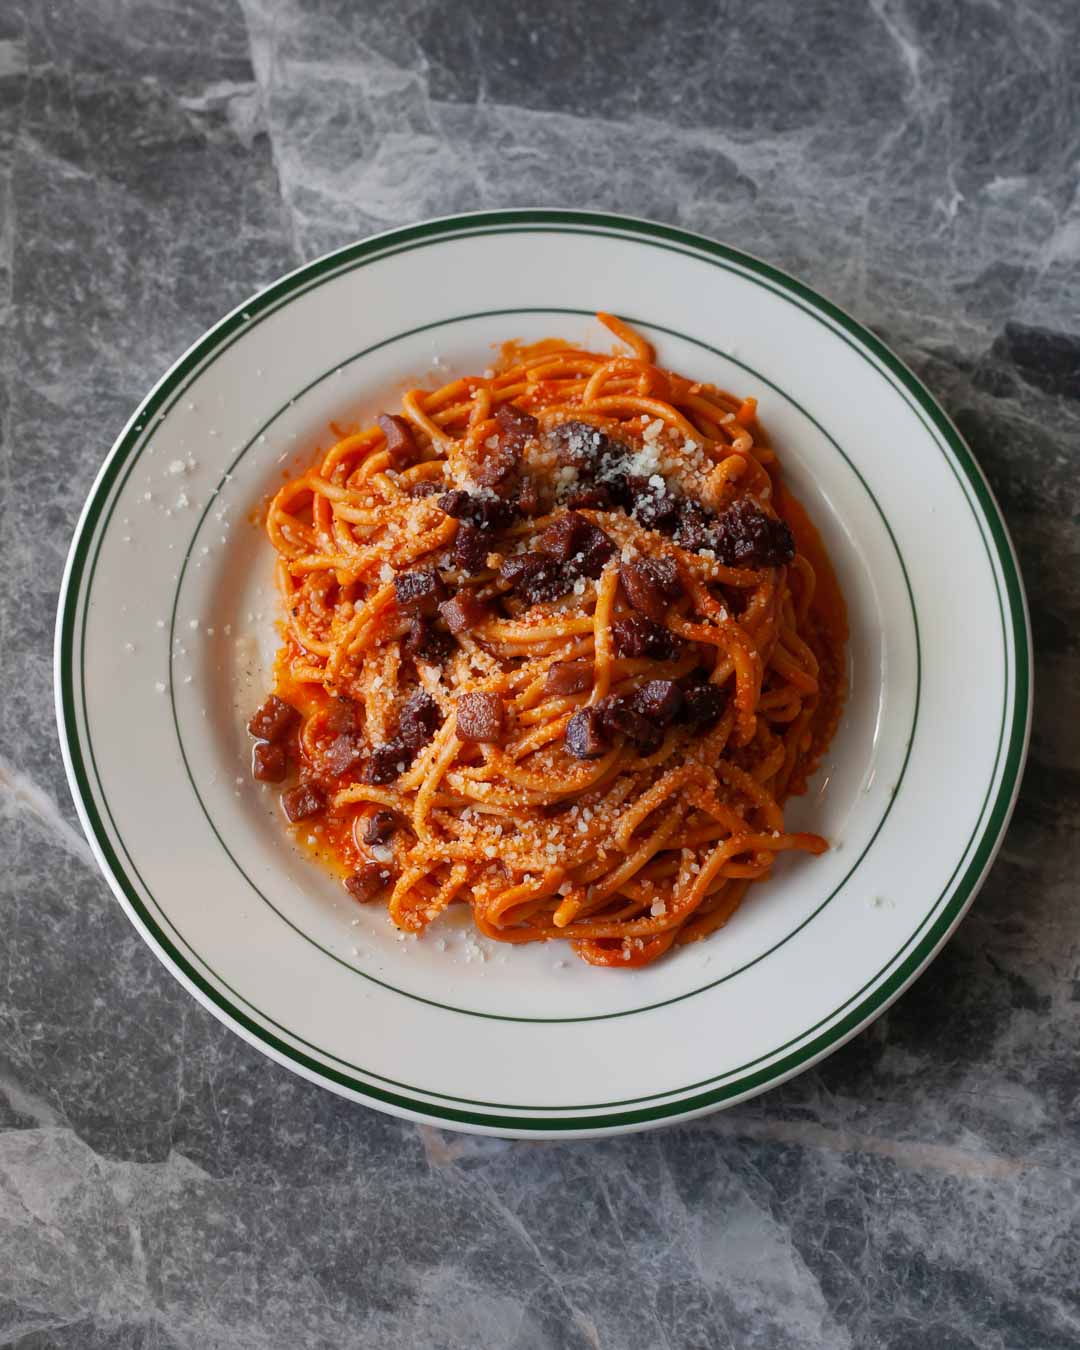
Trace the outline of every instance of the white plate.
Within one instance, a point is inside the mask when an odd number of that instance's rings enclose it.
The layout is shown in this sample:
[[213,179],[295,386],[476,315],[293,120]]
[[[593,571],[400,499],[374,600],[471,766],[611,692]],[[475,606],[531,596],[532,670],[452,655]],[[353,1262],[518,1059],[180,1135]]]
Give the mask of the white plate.
[[[756,1093],[819,1060],[882,1011],[933,957],[967,908],[994,856],[1011,811],[1025,754],[1030,710],[1029,635],[1022,586],[1001,517],[972,455],[926,389],[872,334],[796,280],[727,247],[664,226],[581,212],[513,211],[440,220],[370,238],[297,270],[221,321],[154,387],[112,450],[87,501],[71,550],[60,601],[56,651],[57,708],[71,788],[91,845],[122,906],[163,963],[217,1016],[276,1060],[343,1095],[399,1115],[487,1133],[560,1136],[613,1133],[692,1116]],[[271,791],[250,783],[244,718],[263,696],[275,640],[270,548],[249,515],[283,474],[328,443],[327,422],[377,413],[411,382],[484,369],[497,342],[557,335],[609,350],[612,338],[590,316],[601,307],[624,315],[656,344],[661,363],[754,397],[791,482],[825,537],[849,605],[851,698],[825,765],[789,817],[833,840],[823,858],[788,857],[724,930],[640,972],[601,971],[564,958],[561,946],[501,947],[474,940],[462,917],[447,916],[422,939],[398,941],[382,910],[358,907],[312,863],[291,851]]]

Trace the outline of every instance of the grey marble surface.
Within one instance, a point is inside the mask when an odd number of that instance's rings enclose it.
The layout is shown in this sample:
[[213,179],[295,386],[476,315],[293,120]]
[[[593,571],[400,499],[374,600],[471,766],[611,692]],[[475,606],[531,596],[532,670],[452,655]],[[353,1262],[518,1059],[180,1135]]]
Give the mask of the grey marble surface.
[[[328,1347],[705,1347],[1059,1350],[1080,1345],[1080,532],[1080,13],[1074,0],[840,0],[747,5],[581,0],[546,7],[444,0],[5,0],[0,16],[0,1344],[22,1350]],[[691,1126],[608,1142],[553,1145],[474,1140],[396,1122],[338,1100],[269,1063],[199,1008],[144,949],[97,874],[68,800],[51,711],[51,625],[63,558],[78,509],[104,451],[145,388],[221,312],[296,262],[368,232],[435,213],[514,204],[595,205],[696,227],[794,269],[873,326],[926,378],[967,434],[1005,508],[1028,582],[1039,660],[1032,761],[1005,849],[974,909],[937,963],[875,1027],[815,1070],[758,1100]]]

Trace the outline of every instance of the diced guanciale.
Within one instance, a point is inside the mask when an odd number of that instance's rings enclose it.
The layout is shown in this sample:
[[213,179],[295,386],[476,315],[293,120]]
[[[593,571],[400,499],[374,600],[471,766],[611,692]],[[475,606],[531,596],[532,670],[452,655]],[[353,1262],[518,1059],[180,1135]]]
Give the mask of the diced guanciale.
[[662,625],[639,614],[633,614],[614,621],[611,626],[612,639],[616,655],[631,658],[651,658],[659,660],[670,660],[676,657],[682,646],[681,639]]
[[683,692],[673,680],[658,679],[648,681],[638,688],[632,696],[633,705],[636,711],[663,727],[672,723],[678,717],[683,705]]
[[360,708],[357,702],[349,697],[341,695],[332,699],[325,716],[325,724],[327,729],[335,733],[354,731],[358,730],[360,726]]
[[566,500],[567,507],[572,510],[586,509],[599,510],[611,510],[616,505],[614,497],[607,484],[601,483],[574,490]]
[[667,555],[649,560],[649,566],[651,574],[666,597],[670,600],[678,599],[683,593],[683,586],[675,560]]
[[721,691],[713,684],[703,682],[690,685],[683,689],[683,700],[680,719],[692,727],[702,727],[713,724],[720,718],[725,706],[725,698]]
[[328,774],[338,778],[354,769],[362,760],[364,753],[364,746],[360,736],[353,732],[343,732],[334,738],[322,753],[323,766]]
[[714,549],[719,560],[729,566],[746,567],[773,567],[785,565],[791,561],[795,553],[794,539],[786,522],[768,515],[749,498],[743,497],[732,503],[715,518],[715,538]]
[[373,747],[363,767],[361,776],[364,782],[375,785],[381,785],[394,781],[409,765],[414,757],[399,740],[395,739]]
[[560,563],[566,563],[590,546],[598,535],[606,539],[605,535],[584,516],[574,511],[566,511],[545,528],[535,540],[538,549]]
[[530,605],[559,598],[571,589],[574,580],[567,569],[561,569],[552,559],[541,553],[532,551],[508,556],[499,567],[499,577],[509,584],[512,591]]
[[593,706],[576,712],[568,725],[565,739],[566,749],[579,758],[593,758],[603,754],[616,736],[621,735],[634,744],[641,754],[650,754],[660,747],[664,734],[664,729],[676,719],[682,704],[682,692],[673,680],[654,680],[629,693],[609,695]]
[[412,751],[410,758],[421,748],[431,741],[442,722],[442,713],[436,700],[425,691],[420,690],[412,694],[402,708],[399,718],[398,739]]
[[454,649],[453,639],[449,635],[434,627],[430,621],[425,619],[411,619],[407,625],[401,640],[401,648],[406,654],[437,665],[442,664]]
[[680,594],[682,589],[675,566],[669,559],[644,559],[621,563],[619,571],[622,586],[630,605],[650,619],[658,622],[662,621],[672,600]]
[[436,613],[438,606],[447,596],[447,588],[435,569],[424,569],[399,574],[394,579],[395,597],[399,610],[425,618],[432,618]]
[[659,747],[663,738],[663,729],[637,710],[633,696],[621,695],[610,695],[596,705],[601,733],[607,738],[621,733],[647,755]]
[[527,551],[508,556],[501,563],[498,570],[499,577],[513,588],[517,587],[524,581],[530,580],[544,571],[550,569],[550,560],[544,555],[535,551]]
[[482,445],[476,453],[478,457],[473,469],[473,476],[476,482],[482,486],[489,488],[499,496],[505,499],[508,494],[508,481],[512,476],[517,466],[517,458],[515,453],[504,441],[499,441],[493,446]]
[[249,732],[258,739],[274,743],[282,739],[300,722],[300,714],[294,707],[272,693],[251,719],[248,725]]
[[588,423],[572,420],[551,429],[546,436],[558,464],[577,469],[577,482],[565,500],[570,509],[624,510],[646,528],[674,538],[679,545],[691,551],[711,551],[728,566],[760,567],[785,565],[794,555],[794,540],[786,523],[766,513],[749,497],[739,499],[716,516],[696,500],[680,496],[654,475],[648,478],[630,472],[634,460],[631,450]]
[[454,539],[452,554],[455,565],[465,572],[471,575],[485,570],[487,557],[491,549],[491,541],[483,529],[463,521],[459,526]]
[[344,887],[354,899],[361,903],[368,902],[389,887],[394,875],[391,869],[378,863],[364,863],[350,876],[344,880]]
[[476,500],[472,495],[462,489],[454,489],[440,496],[437,506],[448,515],[456,519],[470,519],[475,506]]
[[318,788],[309,783],[302,783],[282,794],[281,801],[285,813],[290,822],[296,823],[319,814],[325,806],[324,796]]
[[386,449],[394,459],[399,461],[414,460],[418,453],[412,429],[407,421],[399,415],[391,414],[380,414],[376,420],[386,439]]
[[443,485],[431,480],[416,480],[408,483],[404,489],[407,496],[411,498],[424,498],[443,492]]
[[608,741],[601,724],[601,716],[597,708],[594,706],[580,709],[571,717],[566,729],[564,741],[568,753],[579,759],[591,759],[601,757],[608,748]]
[[659,487],[646,480],[634,478],[628,480],[632,499],[631,508],[633,516],[647,529],[656,530],[662,533],[670,533],[679,517],[681,501],[665,487]]
[[502,699],[495,692],[473,691],[462,694],[457,701],[456,731],[460,740],[470,742],[497,743],[503,735],[505,720],[505,711]]
[[536,435],[537,420],[514,404],[504,403],[495,410],[494,419],[498,427],[497,435],[484,441],[478,451],[478,460],[474,472],[476,480],[505,499],[513,494],[513,482],[520,467],[521,452],[528,441]]
[[679,545],[690,551],[709,549],[716,551],[717,541],[713,526],[716,520],[699,503],[684,499],[678,506],[677,516],[672,523],[674,538]]
[[500,576],[530,604],[554,599],[568,592],[577,576],[598,577],[616,548],[606,533],[579,513],[568,511],[559,516],[540,533],[536,540],[537,549],[506,558],[500,568]]
[[372,748],[362,769],[362,781],[373,784],[384,784],[392,781],[409,767],[421,748],[430,742],[442,721],[442,714],[436,701],[424,691],[417,691],[407,701],[401,710],[397,734],[390,740]]
[[253,745],[252,758],[252,775],[256,780],[275,783],[280,782],[285,778],[287,765],[284,746],[260,740]]
[[576,467],[580,470],[591,468],[601,457],[610,452],[612,445],[609,437],[597,427],[581,421],[571,420],[553,427],[548,434],[549,442],[555,451],[557,461],[560,465]]
[[509,523],[514,514],[513,505],[495,496],[472,494],[463,490],[456,489],[439,496],[437,504],[445,513],[456,519],[465,521],[482,529],[499,529]]
[[499,438],[501,443],[516,453],[520,453],[528,441],[537,435],[538,425],[537,419],[513,403],[507,402],[499,405],[494,414],[495,420],[499,427]]
[[570,565],[575,575],[594,579],[599,578],[606,564],[615,552],[615,546],[608,536],[598,527],[593,526],[580,552],[571,559]]
[[474,592],[467,588],[463,588],[455,596],[439,605],[440,613],[452,634],[472,630],[484,622],[490,615],[490,609],[485,603],[477,598]]
[[394,834],[399,824],[399,819],[395,813],[386,809],[377,809],[365,820],[362,830],[361,837],[364,844],[371,845],[380,845],[384,843]]
[[605,532],[578,512],[566,511],[554,519],[536,539],[537,548],[556,562],[563,565],[570,577],[585,576],[595,578],[599,576],[608,560],[615,553],[615,546]]
[[[620,471],[608,471],[602,480],[595,482],[592,486],[604,495],[607,504],[602,509],[621,509],[625,512],[630,512],[635,500],[635,493],[639,492],[645,480],[635,477],[631,477]],[[568,505],[575,506],[572,500]]]
[[594,663],[587,658],[554,664],[549,668],[545,680],[544,690],[547,695],[563,696],[581,692],[592,687],[594,680]]

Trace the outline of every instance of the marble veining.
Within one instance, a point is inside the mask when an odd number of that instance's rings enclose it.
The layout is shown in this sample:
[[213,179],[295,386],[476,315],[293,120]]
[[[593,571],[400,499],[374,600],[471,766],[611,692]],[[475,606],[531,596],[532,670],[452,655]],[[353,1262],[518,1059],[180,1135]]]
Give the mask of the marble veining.
[[[0,10],[0,880],[0,1345],[27,1350],[469,1346],[800,1350],[1064,1350],[1080,1345],[1080,722],[1080,13],[1072,0],[831,0],[730,7],[689,0],[528,6],[444,0],[10,0]],[[687,1127],[594,1144],[507,1143],[414,1127],[347,1104],[279,1069],[217,1024],[160,968],[111,899],[83,840],[65,785],[52,714],[51,626],[64,555],[82,501],[105,450],[148,385],[221,312],[296,263],[374,230],[453,210],[539,204],[604,207],[697,228],[798,272],[884,336],[933,387],[970,441],[1004,507],[1028,583],[1038,660],[1033,752],[1014,822],[985,890],[940,960],[883,1019],[823,1065],[758,1100]]]

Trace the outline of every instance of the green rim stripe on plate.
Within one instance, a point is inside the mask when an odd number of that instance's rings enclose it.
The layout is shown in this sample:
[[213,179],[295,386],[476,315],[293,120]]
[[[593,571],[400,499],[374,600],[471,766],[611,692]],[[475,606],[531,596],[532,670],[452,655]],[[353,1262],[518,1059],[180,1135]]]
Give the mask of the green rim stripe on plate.
[[[694,1111],[778,1079],[840,1041],[896,994],[959,917],[971,889],[990,860],[1011,807],[1025,742],[1030,698],[1029,649],[1023,593],[1008,539],[988,488],[966,447],[927,391],[889,350],[842,312],[798,282],[763,263],[722,246],[667,227],[581,213],[515,212],[429,223],[355,245],[307,266],[263,292],[241,311],[226,318],[185,356],[150,395],[118,442],[89,499],[72,551],[58,629],[58,661],[61,677],[59,708],[78,795],[116,882],[156,942],[185,975],[218,1008],[279,1055],[358,1094],[370,1096],[407,1111],[497,1128],[586,1129],[653,1121]],[[673,239],[698,260],[702,253],[736,263],[740,275],[761,283],[763,277],[780,283],[767,287],[790,300],[794,293],[811,303],[798,305],[819,317],[823,313],[860,339],[859,345],[837,333],[864,355],[867,347],[918,400],[931,422],[922,419],[937,441],[940,436],[964,469],[966,483],[948,454],[946,458],[967,496],[967,485],[973,488],[992,532],[1009,599],[1016,663],[1012,731],[1001,785],[983,835],[955,894],[917,948],[875,993],[822,1036],[781,1061],[712,1092],[641,1111],[562,1120],[521,1118],[462,1112],[385,1092],[354,1080],[289,1046],[226,1002],[184,959],[147,913],[118,860],[98,817],[78,745],[75,701],[71,680],[74,625],[87,549],[103,505],[116,478],[142,433],[180,382],[206,357],[217,358],[256,313],[263,313],[281,297],[295,298],[319,277],[338,272],[360,258],[378,256],[411,240],[491,234],[493,225],[513,228],[534,223],[562,233],[571,225],[606,226],[608,231],[589,228],[568,232],[604,234],[613,229],[620,238]],[[984,536],[996,585],[995,558]],[[603,1109],[612,1103],[589,1108],[561,1107],[556,1110]],[[660,1095],[695,1090],[695,1085]]]

